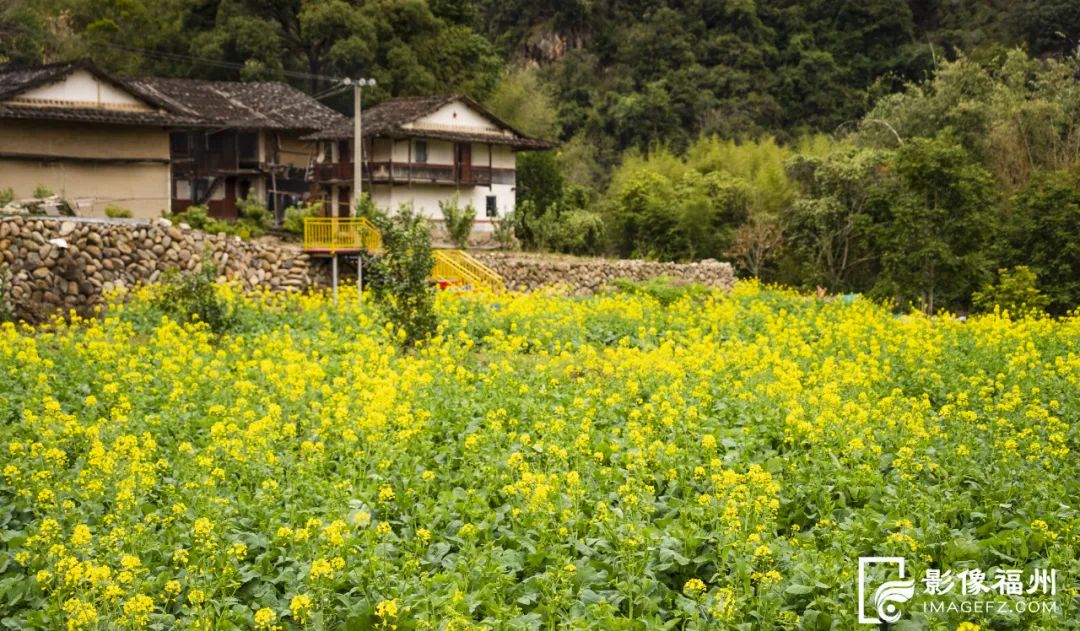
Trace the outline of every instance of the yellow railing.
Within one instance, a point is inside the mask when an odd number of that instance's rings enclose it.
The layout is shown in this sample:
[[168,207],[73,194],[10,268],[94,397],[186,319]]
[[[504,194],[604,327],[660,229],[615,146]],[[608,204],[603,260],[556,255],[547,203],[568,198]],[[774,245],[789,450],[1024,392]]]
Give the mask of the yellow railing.
[[484,288],[494,291],[501,291],[505,289],[502,278],[493,270],[463,250],[439,249],[433,251],[435,262],[432,272],[432,278],[437,281],[456,286],[467,286],[474,289]]
[[356,251],[364,249],[374,252],[380,251],[382,247],[382,234],[373,223],[366,218],[309,217],[304,219],[304,250],[329,253]]
[[[382,235],[376,226],[366,218],[312,217],[304,220],[304,247],[306,251],[330,254],[356,252],[362,249],[377,253],[382,251]],[[433,251],[434,261],[431,277],[442,286],[466,289],[487,289],[502,292],[505,288],[502,278],[493,270],[463,250],[437,249]]]

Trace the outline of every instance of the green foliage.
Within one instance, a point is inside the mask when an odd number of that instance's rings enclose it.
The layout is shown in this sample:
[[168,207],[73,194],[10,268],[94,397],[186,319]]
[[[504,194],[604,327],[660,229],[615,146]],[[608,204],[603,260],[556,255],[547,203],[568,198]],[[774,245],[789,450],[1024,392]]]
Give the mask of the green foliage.
[[53,196],[54,194],[51,189],[43,185],[39,184],[35,188],[33,192],[33,197],[36,199],[42,199]]
[[235,222],[220,220],[209,216],[209,208],[205,205],[194,205],[179,213],[165,214],[166,218],[175,223],[185,223],[193,228],[214,234],[221,233],[238,236],[243,239],[255,238],[264,235],[271,223],[271,216],[262,200],[252,191],[246,199],[237,200],[238,217]]
[[508,215],[500,219],[494,221],[493,237],[500,249],[507,250],[514,250],[518,245],[518,241],[515,235],[515,228],[516,220],[515,211],[511,211]]
[[488,109],[522,133],[539,138],[552,139],[559,134],[556,108],[547,86],[541,82],[539,70],[533,67],[511,69],[503,73],[493,93],[486,103]]
[[284,217],[282,224],[282,229],[287,232],[297,235],[303,235],[304,231],[304,220],[308,218],[322,216],[322,203],[313,203],[311,204],[302,204],[299,206],[291,206],[285,210]]
[[1058,172],[1035,173],[1027,187],[1013,198],[1010,226],[1011,232],[1010,242],[1012,246],[1007,261],[1012,265],[1028,265],[1038,275],[1043,291],[1050,299],[1049,311],[1060,314],[1080,306],[1080,175],[1076,172]]
[[110,218],[129,218],[133,217],[133,212],[129,209],[113,205],[108,205],[105,209],[105,215]]
[[[668,260],[679,260],[724,257],[734,244],[737,229],[752,216],[768,224],[792,203],[796,191],[785,170],[785,161],[796,155],[794,146],[782,147],[770,138],[740,143],[703,137],[689,146],[683,158],[662,147],[653,148],[646,157],[631,150],[613,175],[611,186],[603,201],[615,252],[623,256],[644,256]],[[810,152],[824,151],[822,140],[809,140],[806,146]]]
[[197,321],[205,323],[213,333],[222,334],[230,330],[236,322],[236,316],[233,308],[227,300],[217,293],[217,283],[218,270],[207,251],[200,267],[192,271],[178,271],[174,269],[165,274],[156,294],[155,303],[156,307],[179,322]]
[[476,215],[476,209],[471,203],[461,206],[459,196],[456,192],[449,201],[439,201],[438,205],[444,220],[447,233],[452,242],[456,244],[459,248],[466,249],[474,226]]
[[14,306],[11,301],[11,294],[10,296],[12,276],[10,268],[6,263],[0,261],[0,323],[7,322],[14,320]]
[[881,270],[873,291],[879,295],[895,298],[900,305],[913,304],[930,313],[943,306],[961,302],[990,275],[994,258],[996,207],[991,175],[972,160],[964,149],[943,138],[913,140],[897,150],[893,167],[895,172],[889,202],[882,206],[874,222]]
[[434,262],[430,241],[430,226],[427,220],[407,206],[402,206],[392,217],[379,213],[373,219],[382,232],[385,254],[378,259],[376,272],[383,282],[376,291],[386,317],[398,333],[396,337],[403,348],[411,348],[434,333],[438,321],[434,309],[435,290],[429,279]]
[[271,218],[264,201],[258,197],[253,189],[246,198],[237,201],[238,218],[234,225],[232,233],[245,239],[263,235],[271,222]]
[[649,296],[665,307],[669,306],[686,297],[704,298],[711,293],[710,289],[702,285],[676,282],[672,277],[657,277],[640,281],[622,278],[614,280],[612,284],[621,291],[628,293]]
[[880,195],[886,153],[866,150],[840,150],[823,157],[799,156],[788,161],[788,175],[798,188],[799,196],[784,215],[784,231],[791,255],[798,261],[803,272],[801,285],[821,286],[833,291],[861,290],[867,288],[869,273],[867,268],[875,256],[868,231],[872,221],[869,204]]
[[859,135],[860,141],[875,146],[893,148],[910,139],[935,137],[948,132],[981,164],[993,173],[999,184],[1008,192],[1023,188],[1032,173],[1039,170],[1065,169],[1076,163],[1080,154],[1080,85],[1075,79],[1076,59],[1055,60],[1031,58],[1021,51],[1013,49],[998,63],[981,63],[966,57],[944,63],[929,81],[922,84],[908,84],[903,92],[881,99],[866,117]]
[[9,187],[0,190],[0,206],[5,206],[11,203],[15,198],[13,189]]
[[602,215],[598,212],[581,209],[574,209],[561,212],[553,210],[531,218],[528,232],[534,236],[536,248],[575,255],[593,255],[602,251],[605,243],[605,225]]
[[387,219],[387,214],[378,208],[376,206],[368,193],[362,193],[357,199],[353,210],[356,217],[363,218],[367,218],[377,225],[384,223]]
[[978,311],[991,312],[997,307],[1014,315],[1043,311],[1049,304],[1049,298],[1041,293],[1037,286],[1037,276],[1028,266],[1018,266],[1012,269],[1004,268],[999,269],[997,283],[984,285],[982,289],[973,293],[972,298],[973,307]]
[[564,188],[564,179],[556,156],[550,152],[522,152],[517,154],[516,167],[516,199],[519,204],[530,203],[534,205],[537,211],[541,214],[561,204]]

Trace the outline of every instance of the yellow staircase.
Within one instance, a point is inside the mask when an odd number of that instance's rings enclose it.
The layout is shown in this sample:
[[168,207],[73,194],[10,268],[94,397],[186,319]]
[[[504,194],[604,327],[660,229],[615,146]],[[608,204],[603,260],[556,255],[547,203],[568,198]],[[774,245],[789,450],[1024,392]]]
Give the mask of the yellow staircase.
[[437,249],[433,251],[435,261],[432,271],[432,277],[442,288],[473,289],[486,289],[492,291],[500,292],[505,290],[503,279],[493,270],[463,250],[453,249]]
[[[304,250],[314,254],[354,254],[364,250],[377,253],[382,251],[382,235],[376,226],[366,218],[311,217],[304,220]],[[433,253],[434,261],[431,277],[441,288],[462,291],[482,289],[493,291],[505,291],[504,281],[496,272],[463,250],[451,249],[434,249]]]

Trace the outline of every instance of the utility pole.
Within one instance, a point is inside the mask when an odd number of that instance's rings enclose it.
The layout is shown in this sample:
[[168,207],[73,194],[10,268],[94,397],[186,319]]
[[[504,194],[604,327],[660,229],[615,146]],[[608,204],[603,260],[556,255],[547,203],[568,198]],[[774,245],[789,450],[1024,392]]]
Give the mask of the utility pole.
[[[362,106],[362,91],[364,86],[376,86],[376,80],[372,78],[361,78],[355,80],[345,79],[346,84],[351,83],[354,87],[353,174],[352,199],[351,203],[354,214],[361,198],[362,190],[363,167]],[[357,257],[357,305],[362,304],[363,293],[363,240],[361,236]],[[335,305],[336,303],[336,255],[335,257],[334,273],[335,277]]]
[[354,109],[353,170],[352,205],[355,210],[362,192],[362,182],[363,172],[362,168],[363,152],[362,127],[362,91],[365,86],[375,87],[377,81],[372,78],[362,78],[360,79],[346,79],[345,84],[354,86]]

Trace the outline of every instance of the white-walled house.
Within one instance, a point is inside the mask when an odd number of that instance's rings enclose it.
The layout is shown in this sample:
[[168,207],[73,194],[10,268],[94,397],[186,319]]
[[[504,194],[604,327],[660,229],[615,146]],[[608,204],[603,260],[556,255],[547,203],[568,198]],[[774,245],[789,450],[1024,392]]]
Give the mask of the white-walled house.
[[[439,225],[443,221],[438,202],[450,200],[457,194],[461,205],[471,203],[478,212],[474,232],[491,232],[495,221],[512,211],[515,205],[515,152],[522,150],[546,150],[554,147],[551,143],[523,135],[466,96],[441,96],[437,97],[405,97],[390,99],[362,113],[363,149],[363,180],[361,190],[369,195],[377,207],[394,210],[406,203]],[[333,216],[349,216],[353,181],[353,124],[352,120],[305,137],[319,143],[312,171],[315,184],[325,202],[324,213]]]
[[251,193],[279,211],[310,193],[307,171],[314,144],[299,137],[350,120],[291,86],[277,82],[237,82],[149,77],[123,78],[105,72],[87,59],[39,66],[0,65],[0,191],[10,188],[17,199],[30,198],[39,186],[62,197],[78,215],[103,216],[109,206],[125,208],[141,219],[158,216],[164,211],[182,211],[195,204],[205,204],[212,216],[231,220],[238,215],[238,202]]

